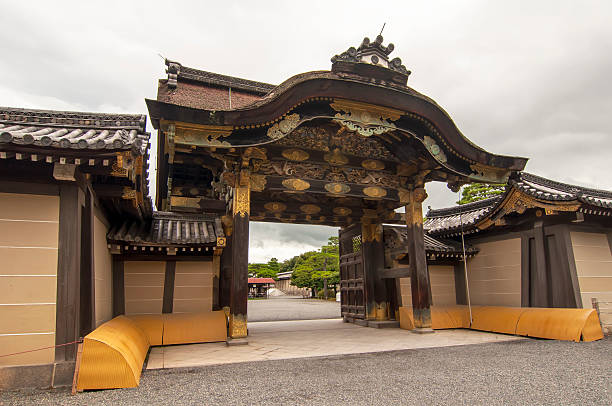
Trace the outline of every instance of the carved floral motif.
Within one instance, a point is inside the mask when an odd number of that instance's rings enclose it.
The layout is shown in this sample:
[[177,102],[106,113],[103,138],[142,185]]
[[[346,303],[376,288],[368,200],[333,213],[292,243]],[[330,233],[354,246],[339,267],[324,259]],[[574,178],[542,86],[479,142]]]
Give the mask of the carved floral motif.
[[310,183],[301,179],[286,179],[282,181],[283,186],[284,186],[289,189],[296,191],[302,191],[307,189],[310,188]]
[[298,126],[300,118],[299,114],[295,113],[287,116],[277,123],[276,123],[268,129],[267,134],[268,137],[275,140],[282,138],[293,130]]

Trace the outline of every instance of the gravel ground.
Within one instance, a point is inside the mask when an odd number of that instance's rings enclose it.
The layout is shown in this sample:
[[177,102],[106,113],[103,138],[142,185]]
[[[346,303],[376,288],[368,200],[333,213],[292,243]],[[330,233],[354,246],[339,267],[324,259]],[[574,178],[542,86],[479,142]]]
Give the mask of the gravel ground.
[[57,390],[16,391],[0,393],[0,405],[34,404],[39,405],[105,404],[110,405],[189,405],[193,404],[264,405],[315,404],[319,405],[424,404],[487,404],[612,405],[612,337],[593,343],[577,343],[542,340],[530,340],[501,343],[303,359],[244,363],[177,370],[145,371],[139,388],[88,392],[72,397],[67,389]]
[[283,296],[266,299],[252,300],[248,300],[248,320],[252,322],[263,321],[311,320],[312,319],[320,319],[339,318],[341,315],[340,306],[340,302],[319,300],[317,299],[303,299],[300,297],[281,297]]

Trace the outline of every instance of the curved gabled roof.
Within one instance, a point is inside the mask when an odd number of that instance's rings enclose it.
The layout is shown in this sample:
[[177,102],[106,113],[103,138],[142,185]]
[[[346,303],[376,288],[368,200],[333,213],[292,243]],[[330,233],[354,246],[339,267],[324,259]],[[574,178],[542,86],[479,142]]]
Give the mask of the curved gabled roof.
[[515,211],[519,212],[532,207],[539,207],[553,211],[579,211],[592,214],[612,216],[612,192],[603,190],[589,188],[558,182],[525,172],[520,172],[510,179],[503,195],[492,198],[463,205],[428,211],[424,227],[428,233],[435,235],[449,235],[461,232],[462,224],[464,232],[470,233],[489,226],[497,219],[508,213]]
[[384,47],[380,35],[373,43],[366,38],[358,48],[350,48],[345,52],[334,57],[331,71],[314,71],[296,75],[276,86],[184,67],[178,63],[168,61],[168,79],[160,81],[158,100],[146,100],[153,126],[167,132],[170,125],[189,144],[201,147],[218,147],[223,148],[259,146],[273,143],[291,134],[296,128],[324,120],[337,123],[350,132],[381,138],[388,144],[387,148],[401,160],[415,155],[415,147],[420,150],[417,154],[427,154],[442,171],[452,175],[447,181],[454,186],[467,180],[501,183],[506,182],[511,173],[523,169],[528,159],[492,154],[477,146],[464,137],[447,113],[435,101],[407,86],[409,72],[398,58],[389,60],[388,55],[395,48],[390,44]]

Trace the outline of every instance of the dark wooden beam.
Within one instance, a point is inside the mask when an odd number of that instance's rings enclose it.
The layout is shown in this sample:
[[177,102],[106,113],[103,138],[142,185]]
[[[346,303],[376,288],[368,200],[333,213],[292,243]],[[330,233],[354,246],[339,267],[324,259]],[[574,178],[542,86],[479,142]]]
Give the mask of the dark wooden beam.
[[175,279],[176,261],[170,261],[166,261],[165,278],[164,283],[163,300],[162,313],[173,313],[173,303],[175,283]]
[[118,258],[115,256],[113,256],[112,269],[112,276],[113,284],[112,282],[113,302],[113,317],[125,314],[125,308],[124,267],[124,263],[123,259]]
[[[79,189],[76,183],[60,183],[60,200],[57,285],[56,320],[56,344],[63,344],[75,341],[79,338],[80,276],[81,254],[81,206],[79,200]],[[76,344],[66,346],[56,347],[55,352],[55,362],[76,360]]]
[[532,277],[531,281],[534,285],[532,291],[534,294],[533,301],[531,304],[532,307],[549,307],[549,278],[547,274],[546,257],[543,226],[542,222],[540,220],[534,224],[535,252],[534,251],[536,265],[535,270],[532,268]]
[[381,278],[385,279],[389,279],[400,278],[410,277],[410,267],[397,267],[395,268],[381,268],[378,272]]
[[463,262],[460,264],[455,264],[454,267],[455,291],[456,297],[456,304],[461,305],[467,305],[467,289],[466,284],[465,271]]

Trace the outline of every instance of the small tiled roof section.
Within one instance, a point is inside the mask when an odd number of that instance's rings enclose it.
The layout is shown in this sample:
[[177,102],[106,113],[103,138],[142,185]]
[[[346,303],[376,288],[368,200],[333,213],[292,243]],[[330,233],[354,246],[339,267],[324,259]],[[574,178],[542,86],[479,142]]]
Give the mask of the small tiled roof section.
[[[461,244],[455,241],[447,240],[433,237],[426,234],[424,236],[425,249],[427,253],[462,254],[463,248]],[[385,234],[385,247],[394,251],[400,250],[407,242],[407,231],[405,226],[385,226],[384,230]],[[466,246],[466,254],[470,255],[475,254],[479,251],[471,246]],[[396,240],[394,241],[388,241],[389,238]]]
[[446,232],[461,231],[462,226],[466,230],[477,223],[491,213],[498,203],[502,201],[503,197],[500,196],[462,205],[435,210],[429,210],[426,215],[426,220],[424,223],[424,228],[427,233],[438,234]]
[[261,95],[262,96],[266,94],[276,87],[275,85],[251,80],[234,77],[187,67],[175,61],[166,60],[169,87],[176,86],[177,79],[183,79],[206,84],[227,87]]
[[140,115],[72,112],[0,107],[0,144],[9,144],[50,148],[88,150],[131,150],[143,156],[147,151],[150,135],[146,130],[146,115]]
[[158,211],[153,213],[151,223],[126,222],[110,230],[106,237],[109,242],[118,242],[142,245],[179,246],[213,245],[217,243],[217,237],[225,237],[220,218],[207,215],[189,215]]
[[275,282],[273,278],[248,278],[248,284],[275,284]]
[[551,180],[525,172],[519,174],[518,178],[510,181],[510,184],[525,193],[538,199],[553,201],[568,201],[577,200],[583,203],[604,208],[612,208],[612,192],[596,189],[587,188],[563,183]]

